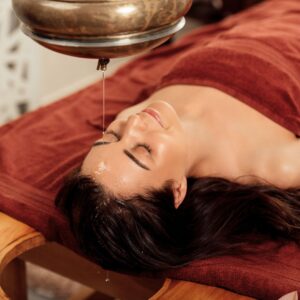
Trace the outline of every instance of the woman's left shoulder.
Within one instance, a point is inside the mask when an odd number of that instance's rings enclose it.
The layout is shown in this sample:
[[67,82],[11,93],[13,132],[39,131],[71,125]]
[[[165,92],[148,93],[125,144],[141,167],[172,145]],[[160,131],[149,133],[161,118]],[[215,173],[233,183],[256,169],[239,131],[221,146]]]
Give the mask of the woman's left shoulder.
[[287,188],[300,187],[300,139],[296,139],[294,143],[291,143],[280,148],[275,152],[273,158],[271,163],[270,161],[269,175],[273,180],[276,185],[282,188]]

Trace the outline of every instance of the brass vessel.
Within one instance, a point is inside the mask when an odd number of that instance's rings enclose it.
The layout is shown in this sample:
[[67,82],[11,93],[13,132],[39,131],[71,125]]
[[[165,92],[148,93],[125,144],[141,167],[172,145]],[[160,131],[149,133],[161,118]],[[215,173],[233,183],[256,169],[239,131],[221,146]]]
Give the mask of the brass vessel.
[[193,0],[13,0],[13,8],[22,25],[22,30],[38,43],[54,51],[73,56],[89,58],[113,58],[131,55],[156,47],[167,40],[185,25],[184,16],[191,6]]

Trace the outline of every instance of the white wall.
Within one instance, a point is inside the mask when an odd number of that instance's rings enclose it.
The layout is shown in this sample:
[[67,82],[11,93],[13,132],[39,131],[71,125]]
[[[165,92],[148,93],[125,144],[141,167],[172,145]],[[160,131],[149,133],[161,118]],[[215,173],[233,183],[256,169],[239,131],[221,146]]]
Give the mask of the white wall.
[[[90,83],[102,78],[102,72],[96,70],[97,64],[97,60],[93,59],[87,59],[72,57],[51,51],[33,42],[36,49],[37,47],[40,58],[40,62],[39,69],[41,70],[39,92],[38,92],[41,104],[48,103],[83,87]],[[126,58],[113,59],[109,64],[106,72],[106,76],[110,75],[120,66],[134,57],[124,57]]]
[[[28,110],[34,110],[40,106],[56,100],[77,90],[102,77],[102,73],[96,70],[97,60],[83,59],[60,54],[47,49],[41,46],[23,34],[18,27],[18,23],[12,10],[10,0],[0,0],[0,125],[15,118],[19,115],[18,105],[24,101],[28,102]],[[112,60],[108,66],[106,76],[110,75],[121,65],[134,57],[132,56],[124,58]],[[22,73],[25,68],[27,75],[25,79],[22,75]],[[17,47],[15,51],[11,51],[12,45]],[[13,68],[7,66],[12,63],[15,64]]]

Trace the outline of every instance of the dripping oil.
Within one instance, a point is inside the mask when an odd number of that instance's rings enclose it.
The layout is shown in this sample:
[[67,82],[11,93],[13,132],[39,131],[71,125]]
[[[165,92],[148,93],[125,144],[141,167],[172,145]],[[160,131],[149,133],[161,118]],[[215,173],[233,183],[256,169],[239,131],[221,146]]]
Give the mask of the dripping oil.
[[98,61],[98,63],[97,70],[101,70],[102,72],[102,134],[104,134],[105,130],[105,122],[106,110],[105,112],[106,106],[105,108],[106,103],[106,99],[105,84],[105,71],[107,70],[107,66],[110,61],[108,58],[100,58]]

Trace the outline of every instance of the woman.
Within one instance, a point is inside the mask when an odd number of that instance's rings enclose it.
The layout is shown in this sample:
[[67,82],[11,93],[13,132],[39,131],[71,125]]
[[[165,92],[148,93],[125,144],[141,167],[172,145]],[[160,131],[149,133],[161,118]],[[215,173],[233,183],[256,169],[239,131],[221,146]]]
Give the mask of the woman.
[[[183,54],[164,75],[163,79],[146,99],[122,111],[108,127],[102,138],[96,141],[80,167],[66,180],[55,201],[68,217],[72,228],[85,254],[104,267],[112,270],[130,272],[153,271],[184,265],[192,260],[227,254],[239,254],[255,251],[255,245],[268,239],[300,242],[300,163],[299,159],[300,141],[297,137],[300,131],[300,108],[299,97],[300,86],[295,83],[300,77],[296,64],[295,55],[300,55],[299,24],[300,7],[297,1],[290,0],[288,8],[277,0],[277,14],[266,12],[266,7],[262,6],[236,17],[232,17],[220,23],[219,27],[209,27],[207,40],[194,42],[198,31],[167,49],[180,49]],[[294,47],[285,47],[284,54],[277,44],[283,45],[288,38]],[[286,108],[284,112],[274,110],[274,106]],[[239,25],[239,18],[245,20],[245,24]],[[179,77],[180,72],[186,75],[184,79]],[[258,16],[254,27],[253,16]]]

